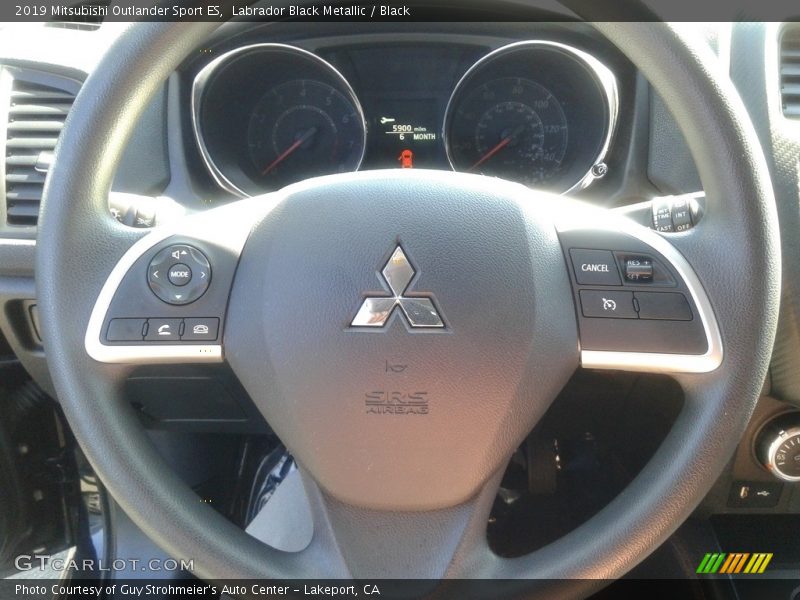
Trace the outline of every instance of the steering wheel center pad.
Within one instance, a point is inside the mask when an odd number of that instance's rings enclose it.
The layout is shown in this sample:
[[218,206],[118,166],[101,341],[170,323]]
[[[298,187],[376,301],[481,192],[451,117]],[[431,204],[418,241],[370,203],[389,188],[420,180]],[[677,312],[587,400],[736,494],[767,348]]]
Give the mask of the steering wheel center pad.
[[[243,250],[232,293],[224,344],[227,359],[275,431],[324,489],[339,499],[355,505],[391,510],[419,510],[453,506],[473,497],[489,475],[498,470],[550,404],[579,364],[576,324],[569,279],[554,224],[526,188],[481,177],[434,172],[383,172],[324,178],[291,188],[288,197],[255,226]],[[365,303],[377,309],[364,320]]]

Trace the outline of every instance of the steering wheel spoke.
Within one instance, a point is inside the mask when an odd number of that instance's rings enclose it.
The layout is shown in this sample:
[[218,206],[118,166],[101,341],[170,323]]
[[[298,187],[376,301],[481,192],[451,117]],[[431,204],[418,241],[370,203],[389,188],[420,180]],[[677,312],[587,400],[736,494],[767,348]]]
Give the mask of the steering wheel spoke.
[[223,360],[222,336],[228,300],[235,270],[254,215],[261,215],[272,203],[262,197],[259,202],[247,200],[188,216],[153,229],[134,243],[114,266],[95,303],[86,332],[85,345],[88,354],[100,363],[138,364],[219,362]]
[[558,220],[556,225],[567,263],[575,302],[581,346],[581,363],[585,368],[672,373],[703,373],[713,371],[721,364],[723,353],[721,336],[711,303],[699,278],[686,258],[666,237],[621,216],[591,208],[574,207]]

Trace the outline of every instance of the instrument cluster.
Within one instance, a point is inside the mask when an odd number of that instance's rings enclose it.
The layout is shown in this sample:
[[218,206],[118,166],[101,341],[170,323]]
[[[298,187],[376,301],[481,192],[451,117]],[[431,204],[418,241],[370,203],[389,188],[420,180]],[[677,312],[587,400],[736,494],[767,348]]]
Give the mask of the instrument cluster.
[[602,62],[579,48],[548,40],[515,42],[492,50],[455,44],[396,44],[344,47],[315,52],[284,44],[262,43],[235,48],[212,61],[199,70],[192,87],[192,123],[197,144],[208,171],[219,186],[237,196],[256,196],[314,176],[378,168],[419,168],[446,169],[503,178],[561,194],[581,190],[602,174],[616,125],[619,101],[615,76]]

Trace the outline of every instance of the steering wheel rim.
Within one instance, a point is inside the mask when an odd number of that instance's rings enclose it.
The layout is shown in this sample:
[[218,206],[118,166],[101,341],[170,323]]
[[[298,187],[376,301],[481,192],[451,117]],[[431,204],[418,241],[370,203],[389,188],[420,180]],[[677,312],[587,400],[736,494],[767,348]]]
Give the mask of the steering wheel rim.
[[[729,459],[755,405],[769,362],[777,319],[780,261],[776,215],[766,164],[748,115],[731,83],[719,77],[707,49],[692,47],[674,28],[658,23],[602,23],[595,27],[631,59],[659,92],[681,128],[698,167],[710,206],[702,222],[690,233],[671,237],[670,242],[689,260],[710,295],[726,352],[721,366],[711,373],[675,375],[686,394],[686,406],[659,451],[620,497],[575,531],[533,554],[513,560],[498,559],[482,542],[488,510],[501,469],[469,503],[429,513],[390,514],[350,507],[333,500],[307,481],[312,501],[328,523],[355,527],[362,517],[386,524],[388,535],[399,532],[410,518],[451,540],[451,557],[425,574],[444,572],[449,576],[585,580],[571,585],[567,593],[579,597],[594,586],[589,580],[618,578],[655,549],[694,509]],[[132,26],[113,46],[84,85],[62,133],[42,203],[37,252],[37,289],[49,366],[63,409],[86,455],[113,496],[139,526],[170,554],[194,559],[196,576],[210,580],[341,576],[341,562],[330,560],[348,534],[330,537],[323,546],[301,560],[265,547],[201,503],[156,454],[122,394],[120,385],[130,368],[96,363],[81,348],[93,304],[115,264],[142,234],[117,224],[107,214],[107,197],[123,148],[146,102],[178,64],[218,26],[210,23],[151,23]],[[727,240],[739,241],[732,249]]]

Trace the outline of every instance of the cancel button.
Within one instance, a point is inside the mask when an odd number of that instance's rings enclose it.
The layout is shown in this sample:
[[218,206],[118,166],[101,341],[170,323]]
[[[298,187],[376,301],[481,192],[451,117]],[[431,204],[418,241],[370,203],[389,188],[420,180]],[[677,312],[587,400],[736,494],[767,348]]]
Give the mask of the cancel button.
[[611,251],[604,250],[570,249],[570,255],[577,282],[581,285],[622,285],[616,262]]

